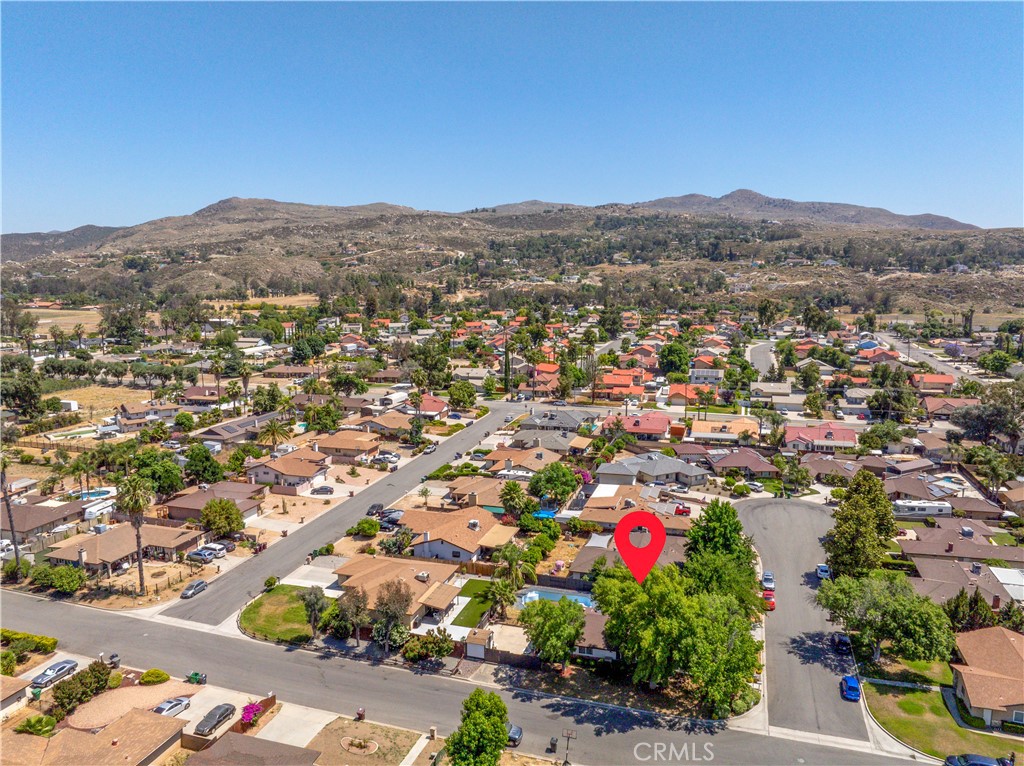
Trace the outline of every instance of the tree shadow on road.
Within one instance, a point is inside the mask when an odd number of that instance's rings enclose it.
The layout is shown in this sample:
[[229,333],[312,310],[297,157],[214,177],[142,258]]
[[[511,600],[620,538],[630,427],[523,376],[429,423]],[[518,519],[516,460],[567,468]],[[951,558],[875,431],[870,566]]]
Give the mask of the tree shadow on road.
[[679,718],[646,711],[604,707],[597,704],[567,698],[539,699],[532,693],[518,689],[514,694],[515,699],[541,705],[553,720],[556,716],[571,717],[576,724],[593,726],[596,736],[615,733],[622,733],[640,729],[650,730],[654,729],[698,736],[713,735],[727,728],[726,722]]
[[817,664],[834,673],[841,674],[846,672],[849,665],[849,658],[835,653],[831,648],[829,642],[829,633],[824,631],[810,631],[791,637],[788,642],[788,652],[798,657],[803,665]]

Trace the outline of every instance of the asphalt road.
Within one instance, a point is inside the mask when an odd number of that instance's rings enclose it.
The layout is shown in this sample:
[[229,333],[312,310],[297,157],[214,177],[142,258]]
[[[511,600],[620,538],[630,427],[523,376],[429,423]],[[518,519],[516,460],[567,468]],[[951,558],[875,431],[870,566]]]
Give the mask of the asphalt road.
[[737,503],[736,507],[747,534],[752,536],[765,570],[773,571],[776,581],[777,610],[766,614],[767,681],[769,722],[773,726],[865,740],[868,736],[860,706],[841,699],[838,688],[841,676],[853,672],[852,659],[836,655],[829,647],[829,634],[835,630],[814,602],[818,582],[814,568],[826,558],[819,541],[832,526],[831,514],[825,507],[804,501],[792,500],[759,499]]
[[760,373],[766,373],[775,362],[774,351],[774,342],[768,341],[755,344],[749,347],[749,360],[756,370]]
[[953,365],[929,355],[915,346],[890,334],[884,333],[876,333],[877,338],[890,345],[893,349],[906,356],[912,361],[919,362],[927,362],[939,373],[945,373],[953,375],[956,379],[965,378],[985,384],[994,382],[990,379],[988,380],[956,369]]
[[[209,674],[209,683],[256,696],[272,691],[282,700],[352,716],[358,707],[365,707],[369,719],[424,731],[434,724],[444,736],[457,727],[461,703],[474,686],[467,681],[333,657],[222,635],[197,628],[185,628],[115,613],[7,592],[2,594],[3,622],[6,627],[60,637],[62,650],[88,656],[118,651],[127,667],[159,667],[180,678],[195,669]],[[635,711],[603,708],[564,698],[538,698],[509,688],[499,691],[508,706],[510,719],[525,729],[521,752],[543,754],[549,739],[570,727],[578,732],[571,751],[571,763],[594,766],[654,763],[652,744],[689,746],[691,755],[659,761],[677,763],[711,762],[703,746],[710,745],[714,764],[807,764],[824,766],[889,765],[898,759],[723,728],[719,729]],[[789,701],[795,707],[827,705],[827,700],[812,700],[799,693]],[[564,738],[557,754],[564,755]]]
[[420,479],[453,459],[456,452],[468,452],[482,439],[485,430],[497,431],[506,413],[523,411],[523,405],[506,402],[488,402],[490,413],[441,443],[433,454],[420,456],[398,470],[384,477],[352,498],[347,499],[268,547],[265,551],[216,578],[202,598],[183,601],[164,611],[167,616],[214,625],[220,624],[262,591],[265,580],[270,576],[284,577],[303,563],[309,551],[337,540],[364,515],[371,504],[382,503],[387,507],[412,490],[420,483]]

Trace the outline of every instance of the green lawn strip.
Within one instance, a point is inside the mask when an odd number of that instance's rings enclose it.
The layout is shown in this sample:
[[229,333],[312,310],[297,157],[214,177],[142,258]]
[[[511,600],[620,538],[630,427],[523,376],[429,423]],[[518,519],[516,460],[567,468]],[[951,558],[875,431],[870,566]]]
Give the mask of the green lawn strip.
[[1014,546],[1016,543],[1015,538],[1010,533],[1004,532],[1000,532],[992,535],[992,540],[996,543],[1000,545]]
[[952,670],[947,662],[935,661],[916,661],[908,660],[892,655],[884,646],[879,663],[871,662],[872,647],[864,643],[858,634],[854,633],[850,636],[854,647],[855,656],[859,663],[861,675],[867,677],[929,685],[953,685]]
[[783,484],[781,480],[777,479],[758,479],[764,486],[764,491],[778,494],[783,491]]
[[240,617],[241,626],[246,630],[258,636],[271,640],[289,643],[302,643],[311,639],[311,631],[306,619],[305,611],[299,597],[304,588],[292,585],[278,585],[245,608]]
[[465,597],[470,596],[471,600],[462,610],[451,624],[462,627],[475,628],[483,615],[491,606],[491,602],[482,596],[489,583],[485,580],[474,580],[470,579],[462,588],[459,595]]
[[[940,692],[922,691],[878,685],[866,682],[864,688],[866,701],[875,719],[895,737],[907,744],[937,758],[943,758],[952,753],[976,753],[993,757],[1007,755],[1015,743],[1010,739],[982,734],[959,727],[946,708]],[[1024,749],[1018,748],[1018,757],[1024,757]]]

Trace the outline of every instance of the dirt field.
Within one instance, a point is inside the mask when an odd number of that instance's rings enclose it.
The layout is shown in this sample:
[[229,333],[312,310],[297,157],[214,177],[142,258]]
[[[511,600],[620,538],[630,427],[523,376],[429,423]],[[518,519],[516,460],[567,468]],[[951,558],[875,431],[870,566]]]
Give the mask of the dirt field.
[[121,403],[138,403],[148,400],[152,394],[145,388],[132,388],[125,386],[108,386],[94,385],[83,388],[63,392],[53,395],[65,399],[77,401],[80,407],[80,411],[84,418],[98,418],[108,416],[114,412]]
[[[274,306],[283,308],[288,307],[300,307],[316,305],[319,301],[318,296],[313,294],[301,294],[289,296],[278,296],[270,298],[254,298],[244,303],[247,305],[265,303],[270,306]],[[229,305],[233,306],[243,305],[236,302]]]
[[[316,761],[321,766],[387,766],[400,763],[418,739],[418,734],[407,730],[383,726],[366,722],[357,722],[347,718],[339,717],[323,729],[309,744],[309,748],[321,751],[322,755]],[[378,748],[373,754],[362,754],[345,750],[340,744],[343,737],[349,737],[377,743]]]
[[97,332],[101,316],[98,310],[65,310],[43,309],[28,309],[28,313],[38,318],[38,332],[49,333],[49,329],[54,326],[58,326],[67,331],[72,330],[76,324],[82,324],[87,333]]

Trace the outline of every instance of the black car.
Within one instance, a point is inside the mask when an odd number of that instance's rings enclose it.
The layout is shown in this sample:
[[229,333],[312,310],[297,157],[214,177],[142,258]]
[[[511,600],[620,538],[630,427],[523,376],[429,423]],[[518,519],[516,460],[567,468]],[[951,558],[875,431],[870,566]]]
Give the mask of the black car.
[[311,491],[311,495],[334,495],[334,488],[330,486],[323,485],[315,488]]
[[379,513],[384,510],[384,505],[380,503],[374,503],[368,508],[367,515],[371,516]]
[[830,638],[831,644],[833,649],[837,654],[846,655],[852,654],[852,643],[850,639],[846,634],[840,633],[833,633]]
[[195,732],[197,736],[208,736],[214,732],[219,726],[234,715],[236,710],[235,705],[224,703],[215,707],[209,712],[204,717],[196,727]]
[[518,747],[523,739],[523,732],[522,728],[509,722],[506,722],[506,728],[508,736],[508,747]]
[[217,542],[224,547],[227,552],[231,552],[236,550],[236,543],[228,539],[223,539]]
[[1006,758],[994,758],[986,756],[974,754],[948,755],[944,762],[945,766],[1010,766],[1010,761]]

